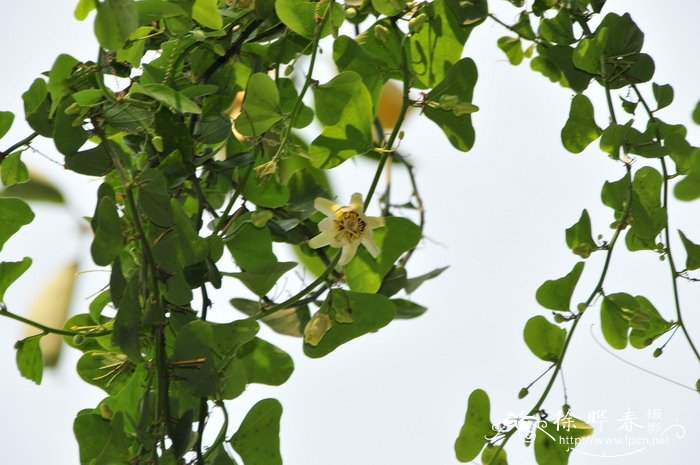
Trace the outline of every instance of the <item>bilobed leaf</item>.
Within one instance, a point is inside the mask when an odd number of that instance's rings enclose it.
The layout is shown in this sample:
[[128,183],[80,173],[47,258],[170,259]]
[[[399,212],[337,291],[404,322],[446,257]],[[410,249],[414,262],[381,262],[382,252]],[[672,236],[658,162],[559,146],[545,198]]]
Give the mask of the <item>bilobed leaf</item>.
[[345,71],[341,80],[353,80],[356,91],[355,95],[343,109],[336,107],[342,112],[336,123],[325,127],[321,134],[309,145],[309,154],[312,166],[324,169],[330,169],[342,163],[353,156],[365,153],[372,149],[372,143],[371,128],[373,119],[372,106],[372,100],[369,92],[356,73],[349,71]]
[[101,46],[109,50],[116,51],[122,48],[122,47],[131,34],[138,26],[138,9],[134,0],[104,0],[96,4],[97,13],[95,17],[95,25],[94,23],[95,34]]
[[6,187],[24,183],[29,180],[27,166],[21,161],[21,152],[16,152],[11,154],[4,159],[0,168],[0,179],[2,180],[2,184]]
[[[292,31],[306,38],[312,38],[316,33],[319,24],[319,20],[326,14],[326,10],[329,6],[329,0],[323,0],[320,2],[312,2],[304,0],[277,0],[275,3],[275,10],[280,20]],[[343,23],[345,16],[343,7],[339,4],[334,2],[330,4],[331,10],[329,18],[326,22],[324,29],[321,33],[321,38],[331,33],[333,27],[337,28]]]
[[571,46],[559,45],[554,45],[546,47],[538,44],[536,48],[538,55],[531,62],[531,67],[535,70],[540,72],[546,76],[553,82],[559,82],[562,86],[567,87],[577,92],[583,92],[588,86],[593,76],[590,74],[576,67],[572,58],[574,50]]
[[355,40],[347,36],[340,36],[334,41],[333,48],[333,58],[340,71],[352,71],[358,74],[369,91],[372,97],[373,107],[376,113],[383,87],[387,81],[391,73],[386,62],[371,53],[362,46]]
[[111,264],[114,259],[121,251],[124,246],[124,238],[122,234],[121,221],[118,215],[115,200],[107,196],[100,198],[96,212],[97,220],[97,226],[91,248],[93,260],[98,266],[106,266]]
[[402,254],[416,247],[421,237],[420,229],[408,219],[397,217],[387,217],[385,221],[385,227],[374,230],[373,235],[374,239],[381,251],[380,255],[375,260],[363,246],[358,249],[356,257],[347,264],[344,269],[346,280],[351,290],[360,292],[375,293],[381,286],[382,280]]
[[226,242],[226,245],[238,266],[244,270],[258,268],[278,261],[272,250],[272,236],[268,228],[257,228],[249,223],[244,223],[234,232]]
[[236,129],[243,135],[250,137],[256,137],[260,136],[283,118],[281,110],[279,92],[273,80],[266,73],[255,73],[249,79],[241,112],[235,122]]
[[601,191],[601,199],[604,204],[619,213],[621,213],[625,210],[629,200],[628,195],[630,188],[631,179],[629,174],[627,173],[620,179],[616,181],[607,181],[605,182]]
[[5,136],[11,127],[14,120],[14,113],[7,111],[0,111],[0,139]]
[[456,440],[454,446],[457,458],[461,462],[469,462],[475,459],[487,443],[486,437],[492,436],[494,432],[490,418],[490,402],[487,393],[481,389],[477,389],[470,394],[467,405],[467,410],[464,423]]
[[343,110],[350,102],[363,84],[361,76],[355,72],[349,71],[339,73],[328,82],[324,84],[319,85],[314,88],[314,94],[316,115],[321,123],[325,125],[333,125],[338,123],[343,114]]
[[197,104],[180,92],[167,85],[161,84],[143,84],[133,83],[130,90],[131,94],[144,94],[165,105],[172,110],[181,113],[201,114],[201,109]]
[[573,153],[580,153],[592,142],[599,137],[602,131],[595,121],[593,107],[589,99],[584,94],[577,94],[572,100],[569,116],[565,125],[561,132],[562,143],[567,150]]
[[[444,80],[437,85],[428,95],[429,100],[438,102],[443,95],[456,95],[460,102],[471,103],[474,89],[477,79],[477,71],[475,63],[470,58],[464,58],[455,63],[449,70]],[[432,108],[428,106],[425,110],[425,115],[439,126],[448,138],[453,146],[459,150],[466,152],[470,150],[474,144],[475,136],[470,112],[458,115],[452,110],[447,110],[440,108]]]
[[545,361],[557,362],[563,348],[566,337],[566,330],[550,322],[543,316],[536,316],[529,319],[524,328],[524,338],[525,342],[532,352],[539,358]]
[[517,37],[502,36],[504,37],[499,38],[497,42],[498,47],[505,53],[509,61],[513,65],[519,65],[523,61],[524,55],[521,40]]
[[287,381],[291,375],[294,369],[294,364],[292,359],[288,354],[272,344],[260,338],[256,338],[242,346],[236,357],[243,363],[247,377],[249,383],[258,383],[276,386],[280,385]]
[[247,287],[256,294],[261,297],[268,293],[277,283],[281,276],[296,267],[297,262],[280,262],[267,264],[254,268],[250,268],[245,271],[238,273],[230,273],[230,275],[238,279]]
[[218,10],[217,0],[196,0],[192,6],[192,18],[202,25],[211,29],[221,29],[223,26],[223,22],[222,17]]
[[675,185],[674,190],[674,195],[679,199],[685,201],[691,201],[700,198],[700,149],[695,149],[690,159],[688,174]]
[[538,463],[544,465],[567,465],[569,460],[569,456],[576,445],[578,444],[577,439],[589,436],[593,433],[593,428],[584,422],[567,414],[565,417],[552,421],[546,422],[545,426],[537,428],[534,444],[535,456]]
[[25,257],[21,262],[0,262],[0,301],[3,301],[5,293],[9,287],[11,285],[29,268],[32,262],[31,258]]
[[547,41],[560,45],[569,45],[575,42],[576,40],[573,33],[573,26],[571,18],[569,14],[566,10],[562,9],[552,19],[542,18],[538,31],[539,35]]
[[17,351],[16,356],[16,362],[21,375],[37,384],[41,384],[44,363],[40,345],[40,341],[43,334],[34,335],[17,342],[16,347]]
[[110,422],[97,413],[90,413],[95,411],[91,409],[79,412],[73,424],[73,430],[79,446],[79,456],[81,465],[88,465],[93,462],[102,450],[109,437],[110,426]]
[[648,299],[642,296],[636,296],[635,298],[639,304],[639,309],[637,314],[633,315],[630,325],[632,329],[629,335],[630,345],[635,348],[640,349],[646,348],[653,343],[653,341],[673,328],[674,324],[666,321]]
[[30,223],[34,218],[34,214],[27,204],[22,200],[14,198],[0,198],[0,251],[9,238],[15,234],[21,227]]
[[627,344],[629,329],[629,322],[631,318],[640,308],[639,303],[635,298],[628,294],[624,293],[616,293],[605,296],[601,305],[601,329],[606,340],[611,347],[620,350],[625,348]]
[[597,246],[592,238],[590,218],[588,212],[584,209],[577,223],[566,229],[566,238],[567,246],[576,254],[585,259],[589,257],[591,253],[597,249]]
[[679,234],[683,244],[686,251],[686,270],[695,270],[700,269],[700,245],[696,244],[689,239],[687,237],[683,232],[679,230]]
[[237,431],[233,435],[229,441],[231,445],[240,456],[246,465],[282,465],[282,459],[280,453],[280,442],[279,435],[282,407],[278,400],[272,399],[264,399],[255,404],[246,415]]
[[670,105],[673,101],[674,96],[674,92],[673,88],[670,84],[666,84],[660,85],[653,82],[652,88],[655,99],[657,103],[657,110],[664,108]]
[[570,304],[572,295],[584,268],[584,262],[578,262],[568,274],[561,278],[547,281],[539,287],[536,294],[536,298],[539,304],[548,309],[560,311],[570,311]]
[[632,228],[639,237],[650,240],[654,238],[663,231],[666,224],[666,216],[665,209],[661,203],[661,191],[663,183],[662,175],[656,169],[647,166],[639,169],[635,174],[632,185],[633,191],[631,208],[632,224]]
[[332,318],[337,312],[341,312],[342,316],[350,316],[352,321],[334,322],[316,345],[312,345],[307,342],[304,343],[304,353],[311,358],[319,358],[328,354],[343,344],[370,332],[376,331],[385,326],[395,318],[395,307],[387,297],[379,295],[333,290],[321,311],[328,311]]

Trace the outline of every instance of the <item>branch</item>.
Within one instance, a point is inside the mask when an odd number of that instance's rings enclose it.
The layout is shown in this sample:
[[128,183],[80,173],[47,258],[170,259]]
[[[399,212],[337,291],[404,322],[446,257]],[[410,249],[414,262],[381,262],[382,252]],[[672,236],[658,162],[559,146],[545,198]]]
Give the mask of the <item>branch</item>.
[[14,144],[4,151],[0,153],[0,163],[8,156],[20,147],[27,146],[37,137],[40,135],[36,132],[34,132],[18,142]]
[[4,316],[29,325],[41,330],[46,334],[51,333],[66,336],[76,336],[78,335],[91,338],[105,336],[111,334],[113,330],[107,330],[87,332],[79,332],[55,328],[50,327],[26,318],[11,312],[7,308],[4,303],[0,302],[0,315]]

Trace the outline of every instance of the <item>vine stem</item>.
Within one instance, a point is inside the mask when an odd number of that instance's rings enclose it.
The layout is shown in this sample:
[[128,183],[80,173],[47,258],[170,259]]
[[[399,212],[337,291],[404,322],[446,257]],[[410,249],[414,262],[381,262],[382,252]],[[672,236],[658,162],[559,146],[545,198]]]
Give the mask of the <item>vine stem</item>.
[[[406,58],[405,43],[405,36],[401,43],[401,69],[402,67],[404,85],[402,106],[395,125],[387,143],[387,148],[383,151],[371,184],[364,202],[364,208],[367,209],[375,191],[380,177],[387,159],[395,142],[399,135],[410,103],[409,99],[410,83],[410,74]],[[258,320],[289,307],[297,303],[305,296],[322,284],[334,269],[340,259],[340,253],[338,253],[319,277],[301,291],[280,304],[277,304],[267,309],[262,310],[253,315],[252,318]],[[301,94],[297,103],[301,100],[303,94]]]
[[105,336],[111,334],[113,330],[106,330],[94,332],[78,332],[55,328],[47,326],[16,314],[8,310],[4,303],[0,302],[0,315],[4,316],[29,325],[41,330],[46,334],[51,333],[66,336],[75,336],[80,335],[86,337],[92,337],[90,338]]
[[[607,247],[607,251],[603,267],[598,281],[595,287],[584,304],[585,308],[588,308],[596,297],[603,291],[603,285],[607,276],[614,248],[622,232],[626,226],[626,222],[631,208],[631,202],[632,198],[631,191],[632,188],[630,179],[627,196],[627,204],[617,227]],[[573,320],[573,323],[566,337],[561,353],[554,366],[554,370],[544,390],[536,403],[529,412],[528,415],[533,415],[538,412],[548,396],[561,370],[564,359],[574,334],[585,311],[586,310],[577,312]],[[505,435],[491,459],[486,465],[492,465],[495,459],[515,432],[515,427]],[[631,165],[627,163],[625,164],[628,174],[631,172]]]
[[4,151],[0,153],[0,163],[8,156],[10,155],[17,149],[24,146],[28,146],[35,138],[39,136],[38,132],[34,132],[18,142],[14,144]]
[[144,257],[149,268],[148,272],[153,302],[158,309],[153,327],[154,332],[157,382],[156,411],[165,425],[167,434],[170,438],[174,438],[174,432],[171,417],[169,394],[169,379],[165,341],[164,322],[165,312],[162,306],[163,302],[160,297],[156,263],[152,254],[141,218],[140,213],[133,194],[133,184],[118,156],[111,147],[109,139],[101,132],[96,131],[102,143],[106,148],[125,188],[125,195],[132,217]]
[[[663,201],[665,214],[666,224],[664,231],[665,240],[666,244],[665,251],[668,260],[672,281],[672,288],[677,321],[692,351],[700,363],[700,353],[692,339],[683,320],[677,281],[678,281],[679,273],[676,268],[671,248],[670,234],[669,215],[668,211],[669,207],[669,197],[668,193],[669,183],[669,176],[664,156],[660,158],[661,165],[663,176]],[[635,84],[630,84],[635,93],[652,123],[656,122],[656,119],[648,104]],[[656,139],[660,142],[661,140],[660,135],[657,128]]]

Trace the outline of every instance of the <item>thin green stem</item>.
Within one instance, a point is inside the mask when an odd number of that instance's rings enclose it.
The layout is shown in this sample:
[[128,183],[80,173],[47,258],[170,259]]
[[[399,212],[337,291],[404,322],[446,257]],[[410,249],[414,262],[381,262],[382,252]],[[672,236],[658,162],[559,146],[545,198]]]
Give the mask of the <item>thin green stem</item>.
[[7,309],[3,303],[0,303],[0,315],[4,316],[29,325],[41,330],[45,333],[49,333],[67,336],[76,336],[78,335],[91,338],[105,336],[111,334],[113,330],[108,330],[85,332],[80,332],[54,328],[42,324],[13,313]]
[[203,457],[205,462],[214,451],[224,442],[228,428],[229,420],[228,413],[223,402],[217,402],[216,404],[222,411],[224,416],[224,420],[221,428],[216,438],[208,450],[204,452]]
[[24,146],[28,146],[35,138],[39,136],[38,132],[34,132],[18,142],[14,144],[4,151],[0,153],[0,163],[8,156],[12,154],[16,150]]
[[232,209],[242,192],[244,186],[247,182],[250,175],[253,170],[253,165],[251,164],[245,172],[241,180],[229,201],[223,213],[217,220],[212,233],[214,235],[218,234],[228,224],[230,215]]

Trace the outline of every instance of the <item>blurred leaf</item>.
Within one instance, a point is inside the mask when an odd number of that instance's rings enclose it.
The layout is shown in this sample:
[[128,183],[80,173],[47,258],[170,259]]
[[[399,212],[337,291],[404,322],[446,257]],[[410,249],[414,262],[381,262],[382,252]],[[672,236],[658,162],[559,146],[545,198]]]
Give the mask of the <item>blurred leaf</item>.
[[37,384],[41,384],[44,363],[40,343],[43,333],[37,335],[28,337],[16,343],[16,362],[21,375]]
[[[278,333],[290,336],[299,337],[303,335],[304,328],[310,318],[310,315],[308,306],[293,307],[278,311],[259,320],[268,326],[274,331]],[[260,310],[261,306],[259,302],[240,298],[235,298],[230,301],[233,306],[247,315],[252,316]]]
[[282,465],[282,460],[279,449],[280,445],[279,435],[282,406],[276,399],[263,399],[254,405],[246,415],[237,431],[233,435],[229,441],[231,445],[240,456],[246,465]]
[[60,54],[54,62],[51,69],[48,74],[49,79],[46,88],[51,98],[51,103],[50,116],[54,115],[63,97],[69,93],[68,87],[64,82],[73,75],[73,70],[79,61],[70,55],[64,54]]
[[483,464],[494,465],[507,465],[507,455],[505,449],[500,449],[496,446],[487,445],[487,447],[483,450],[481,458]]
[[0,262],[0,302],[4,300],[4,295],[8,288],[20,277],[21,277],[32,264],[32,259],[26,256],[21,262]]
[[213,351],[214,335],[211,324],[200,320],[194,320],[181,329],[175,341],[172,358],[175,373],[179,379],[193,395],[201,397],[210,396],[215,396],[219,390],[221,380],[218,374]]
[[140,173],[138,180],[139,194],[138,199],[140,208],[143,213],[150,221],[159,226],[164,228],[173,225],[173,217],[170,202],[170,197],[167,186],[167,181],[161,172],[157,169],[147,168]]
[[594,112],[593,107],[589,99],[584,94],[577,94],[572,101],[569,116],[565,125],[561,132],[561,137],[563,145],[569,152],[576,153],[581,153],[588,145],[599,137],[602,131],[597,125],[594,118]]
[[0,197],[14,197],[29,201],[45,202],[61,204],[66,203],[63,195],[58,188],[49,181],[37,174],[30,171],[28,181],[21,184],[16,184],[12,186],[3,188],[0,192]]
[[695,149],[691,157],[689,163],[689,169],[688,174],[677,183],[674,189],[674,193],[677,198],[681,200],[688,201],[694,200],[700,197],[700,149]]
[[408,294],[415,292],[422,284],[428,280],[435,278],[443,273],[449,267],[441,267],[443,268],[438,268],[428,273],[412,278],[408,278],[406,281],[405,289]]
[[0,198],[0,251],[9,238],[15,234],[21,227],[30,223],[34,218],[34,214],[27,204],[22,200],[14,198]]
[[584,268],[584,262],[579,262],[573,267],[572,271],[562,278],[552,280],[548,280],[537,289],[536,298],[539,304],[548,309],[560,311],[570,311],[570,303],[572,295]]
[[10,129],[14,120],[14,113],[7,111],[0,111],[0,139],[5,136]]
[[521,40],[517,37],[502,36],[504,37],[499,38],[497,42],[498,47],[505,53],[509,61],[513,65],[519,65],[523,61],[524,55]]
[[410,319],[418,317],[425,313],[428,308],[406,299],[391,299],[391,302],[396,306],[396,312],[395,319]]
[[116,51],[122,48],[122,47],[131,34],[138,26],[138,9],[135,2],[131,0],[106,0],[96,3],[97,12],[94,26],[95,34],[101,46],[109,50]]
[[552,19],[542,18],[539,26],[538,33],[544,40],[560,45],[569,45],[577,41],[574,35],[572,21],[570,16],[567,10],[561,9]]
[[201,114],[201,110],[198,105],[183,94],[168,86],[163,84],[144,84],[132,83],[130,90],[130,94],[144,94],[163,104],[170,109],[179,113]]
[[118,215],[117,208],[114,200],[108,196],[100,198],[96,212],[97,224],[93,241],[91,247],[91,251],[94,263],[100,266],[108,266],[121,251],[124,246],[124,238],[122,232],[121,220]]
[[584,422],[567,414],[565,417],[558,419],[553,422],[546,422],[545,426],[541,428],[537,428],[534,442],[535,456],[538,464],[555,465],[564,465],[568,464],[569,456],[574,448],[578,443],[577,439],[589,436],[593,433],[593,428]]
[[22,95],[24,105],[25,117],[31,128],[41,135],[47,137],[51,137],[53,133],[53,124],[49,115],[51,107],[51,103],[46,82],[40,78],[36,78],[33,82],[29,89]]
[[524,338],[525,342],[532,352],[539,358],[545,361],[556,362],[558,361],[563,348],[566,337],[566,330],[550,322],[543,316],[536,316],[529,319],[526,324],[524,330]]
[[386,16],[394,16],[403,11],[407,4],[407,0],[371,0],[372,5],[377,12]]
[[[693,270],[700,269],[700,245],[694,243],[690,240],[687,237],[683,232],[679,230],[679,234],[687,254],[686,259],[686,270]],[[0,300],[2,294],[0,292]]]
[[222,17],[218,9],[217,0],[195,0],[192,6],[192,18],[202,25],[211,29],[221,29],[223,25]]
[[[275,3],[275,10],[280,20],[292,31],[306,38],[312,38],[315,34],[319,23],[319,19],[324,16],[329,5],[329,1],[323,0],[317,3],[303,0],[277,0]],[[345,18],[344,8],[340,4],[334,3],[330,3],[331,12],[322,32],[321,38],[331,33],[333,27],[338,28],[343,22]]]
[[461,462],[469,462],[475,459],[487,443],[486,437],[493,436],[494,432],[490,418],[490,404],[488,396],[485,391],[478,389],[472,392],[469,396],[465,420],[454,446],[457,458]]
[[256,73],[249,78],[241,112],[235,122],[235,127],[238,132],[245,136],[252,137],[259,137],[284,117],[281,110],[279,92],[273,80],[266,73]]
[[4,159],[0,168],[0,178],[4,186],[7,187],[28,182],[28,171],[26,165],[21,160],[21,152],[14,152]]
[[668,106],[673,102],[674,96],[674,92],[673,88],[670,84],[666,84],[660,85],[652,82],[652,88],[655,99],[657,103],[657,110],[664,108]]

